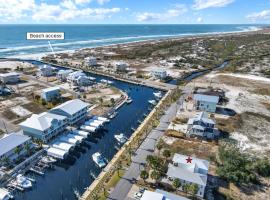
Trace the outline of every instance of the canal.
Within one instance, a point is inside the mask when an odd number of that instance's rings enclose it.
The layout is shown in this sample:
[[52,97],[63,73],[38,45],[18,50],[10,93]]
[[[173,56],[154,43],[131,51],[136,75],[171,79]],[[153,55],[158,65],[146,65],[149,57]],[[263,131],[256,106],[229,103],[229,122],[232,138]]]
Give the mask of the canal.
[[[97,136],[95,136],[96,143],[90,142],[77,148],[71,155],[72,158],[70,158],[63,163],[57,165],[51,170],[47,170],[44,176],[33,175],[36,180],[36,182],[31,190],[23,193],[20,192],[15,195],[15,198],[21,200],[73,200],[77,199],[74,191],[78,191],[81,195],[85,190],[94,180],[91,174],[95,174],[96,177],[101,171],[92,160],[92,154],[98,151],[102,153],[107,160],[110,161],[118,150],[114,147],[120,147],[114,138],[114,134],[123,133],[128,137],[132,136],[133,131],[130,129],[139,127],[139,121],[143,121],[146,115],[150,112],[152,108],[148,102],[148,100],[154,99],[153,91],[154,92],[158,90],[147,87],[132,84],[97,75],[85,73],[96,78],[98,82],[102,79],[112,80],[113,84],[112,85],[122,90],[126,91],[133,101],[130,105],[124,104],[118,111],[118,115],[107,124],[105,126],[103,131],[99,132]],[[30,61],[34,64],[41,65],[42,63],[35,61]]]

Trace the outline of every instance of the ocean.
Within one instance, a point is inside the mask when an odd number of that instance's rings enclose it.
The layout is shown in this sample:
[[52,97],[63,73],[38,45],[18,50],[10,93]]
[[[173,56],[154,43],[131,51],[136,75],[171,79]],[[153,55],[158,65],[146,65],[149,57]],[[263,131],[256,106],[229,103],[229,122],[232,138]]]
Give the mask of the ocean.
[[26,40],[26,32],[65,32],[65,40],[50,41],[55,52],[71,51],[83,48],[109,45],[130,42],[175,37],[181,37],[190,35],[207,34],[248,31],[257,30],[263,26],[261,25],[0,25],[0,58],[9,57],[27,57],[27,55],[40,55],[52,52],[47,41],[41,40]]

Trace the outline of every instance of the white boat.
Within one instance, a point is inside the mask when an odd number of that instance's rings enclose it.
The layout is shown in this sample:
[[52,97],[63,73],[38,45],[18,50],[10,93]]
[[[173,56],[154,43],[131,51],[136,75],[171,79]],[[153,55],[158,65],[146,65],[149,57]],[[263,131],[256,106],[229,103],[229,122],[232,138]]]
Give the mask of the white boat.
[[115,138],[119,143],[124,144],[127,140],[127,139],[124,135],[123,133],[122,133],[118,135],[114,135]]
[[46,157],[42,157],[41,161],[45,163],[51,164],[49,163],[55,163],[57,160],[49,156],[44,156]]
[[93,161],[101,168],[105,167],[106,165],[105,160],[102,156],[101,153],[97,152],[93,154],[92,157]]
[[149,100],[148,102],[153,105],[156,105],[158,103],[154,100]]
[[0,188],[0,200],[5,200],[14,199],[14,198],[10,193],[10,192],[3,188]]
[[131,104],[133,101],[129,96],[126,102],[127,104]]
[[117,114],[117,112],[113,112],[109,117],[111,119],[115,118]]
[[103,79],[101,79],[100,82],[108,84],[112,84],[114,82],[109,80]]
[[155,92],[153,93],[155,97],[159,99],[160,98],[162,97],[162,93],[159,91],[160,92]]
[[16,183],[21,187],[25,189],[31,188],[32,186],[32,182],[25,177],[21,174],[20,174],[18,175],[17,175],[16,179]]

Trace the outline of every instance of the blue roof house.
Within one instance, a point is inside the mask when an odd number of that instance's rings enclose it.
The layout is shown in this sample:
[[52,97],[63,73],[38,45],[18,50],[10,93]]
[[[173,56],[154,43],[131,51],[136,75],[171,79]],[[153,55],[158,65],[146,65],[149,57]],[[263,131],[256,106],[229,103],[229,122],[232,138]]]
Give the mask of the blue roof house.
[[60,87],[50,87],[52,88],[47,88],[42,90],[41,97],[43,99],[47,102],[51,102],[52,100],[60,98],[61,94],[60,93]]
[[200,94],[196,94],[193,96],[194,102],[194,106],[196,110],[205,111],[209,112],[214,113],[216,112],[216,108],[219,101],[219,97],[217,96],[206,95]]

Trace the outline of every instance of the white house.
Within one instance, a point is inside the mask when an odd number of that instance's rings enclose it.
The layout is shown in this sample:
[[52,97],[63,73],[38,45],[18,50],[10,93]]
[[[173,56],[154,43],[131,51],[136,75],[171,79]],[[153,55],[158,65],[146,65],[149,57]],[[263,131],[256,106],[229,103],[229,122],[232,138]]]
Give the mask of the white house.
[[5,84],[12,83],[16,83],[20,81],[20,74],[19,74],[15,72],[9,72],[11,73],[6,73],[0,74],[0,81]]
[[[199,159],[198,158],[185,156],[186,155],[175,154],[173,158],[173,164],[169,164],[168,166],[168,170],[166,176],[168,176],[161,181],[168,184],[172,184],[175,179],[179,179],[181,182],[181,187],[178,189],[182,190],[184,184],[196,184],[198,187],[198,191],[196,195],[203,198],[205,190],[205,188],[207,184],[207,177],[209,166],[209,162],[205,160]],[[190,159],[189,161],[186,159]]]
[[115,65],[115,69],[118,71],[127,71],[127,70],[129,66],[128,64],[122,61],[118,61],[120,62],[116,62]]
[[70,73],[67,78],[67,81],[71,84],[77,86],[85,86],[90,84],[91,82],[90,78],[87,77],[86,74],[81,71],[75,71],[77,72]]
[[57,87],[53,87],[47,88],[42,90],[41,94],[41,98],[45,100],[46,102],[50,102],[55,99],[57,99],[61,97],[60,90],[61,92],[60,87],[55,86]]
[[217,128],[215,126],[216,122],[212,119],[209,118],[207,113],[205,112],[200,112],[202,113],[198,113],[194,118],[190,118],[188,121],[188,125],[186,135],[189,136],[196,136],[205,137],[211,139],[212,139],[215,137],[219,136],[219,132]]
[[155,192],[147,190],[145,191],[144,192],[141,198],[141,200],[188,200],[187,198],[171,193],[161,190],[157,189]]
[[59,70],[57,74],[57,78],[61,81],[66,81],[69,74],[73,72],[73,70]]
[[196,110],[198,110],[210,112],[214,113],[216,112],[216,108],[219,101],[219,97],[217,96],[208,95],[200,94],[194,94],[193,98],[194,100],[194,106]]
[[[26,146],[27,144],[29,148],[32,148],[31,138],[27,136],[20,134],[15,133],[11,133],[11,134],[6,135],[0,139],[0,166],[6,162],[4,161],[11,163],[15,162],[19,157],[25,155],[27,152]],[[15,152],[16,147],[17,148],[21,148],[19,149],[21,150],[19,154]]]
[[44,65],[42,66],[41,66],[39,70],[42,76],[47,77],[54,75],[53,74],[53,68],[49,65]]
[[64,131],[68,124],[68,119],[64,116],[55,114],[47,112],[45,112],[38,115],[34,114],[19,125],[23,131],[23,134],[31,137],[36,139],[40,139],[45,143],[46,143],[60,133]]
[[66,116],[70,125],[73,125],[80,121],[85,120],[86,117],[88,112],[89,104],[84,102],[79,99],[75,99],[66,102],[50,110],[49,112],[52,113],[59,115]]
[[94,57],[86,57],[85,59],[85,63],[89,66],[91,67],[96,66],[97,66],[97,59]]
[[168,75],[167,76],[167,71],[164,69],[154,69],[151,71],[151,75],[155,78],[160,79],[165,79]]

